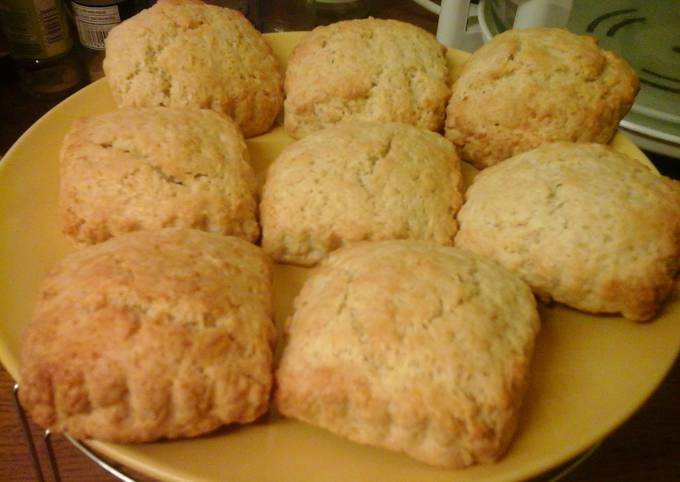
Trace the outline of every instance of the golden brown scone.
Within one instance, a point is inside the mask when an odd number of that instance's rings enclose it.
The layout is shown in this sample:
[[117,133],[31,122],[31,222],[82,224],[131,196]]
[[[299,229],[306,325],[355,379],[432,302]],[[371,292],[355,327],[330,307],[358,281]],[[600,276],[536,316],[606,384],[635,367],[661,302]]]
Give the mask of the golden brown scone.
[[185,110],[165,108],[125,109],[77,120],[65,138],[61,153],[60,206],[63,232],[82,244],[93,244],[127,232],[158,227],[186,227],[241,237],[254,242],[260,234],[257,219],[257,181],[249,160],[247,147],[237,127],[230,119],[208,110]]
[[285,81],[284,127],[293,138],[301,138],[325,127],[344,121],[401,122],[436,131],[440,130],[444,120],[446,103],[450,95],[449,80],[444,47],[429,33],[413,25],[398,21],[368,18],[360,20],[343,21],[314,29],[295,49],[288,62]]
[[416,459],[441,467],[456,468],[498,460],[508,448],[517,425],[518,413],[527,386],[534,341],[540,325],[534,297],[526,284],[500,266],[458,249],[414,241],[361,242],[332,253],[310,276],[295,302],[295,311],[287,328],[287,340],[276,376],[275,403],[282,414],[319,426],[358,442],[405,452]]
[[162,1],[126,20],[111,30],[106,40],[106,54],[103,67],[115,101],[119,107],[148,107],[157,106],[210,109],[232,117],[239,126],[246,138],[269,131],[283,103],[283,81],[279,66],[268,44],[240,12],[196,1]]
[[552,299],[584,311],[595,313],[621,313],[628,319],[643,321],[653,317],[672,288],[680,265],[680,187],[677,182],[659,176],[635,160],[599,144],[552,143],[511,158],[480,173],[466,194],[466,201],[459,214],[460,230],[456,237],[456,245],[497,261],[521,277],[544,299]]
[[259,248],[240,239],[193,230],[167,229],[133,233],[72,253],[50,271],[43,283],[32,321],[27,328],[23,338],[20,400],[37,424],[58,432],[64,431],[77,438],[90,438],[119,442],[142,442],[165,438],[189,437],[205,433],[225,424],[251,422],[267,410],[272,377],[272,347],[274,340],[271,304],[271,266]]
[[459,160],[452,145],[441,136],[428,130],[404,124],[344,123],[315,133],[287,147],[269,168],[261,202],[262,246],[277,261],[308,266],[314,265],[331,251],[348,243],[364,240],[419,239],[452,246],[457,227],[455,215],[462,203],[462,179]]
[[472,55],[452,88],[453,92],[447,108],[446,135],[457,146],[462,159],[482,169],[548,142],[557,141],[608,143],[616,131],[619,122],[630,109],[639,88],[639,80],[633,69],[622,59],[612,52],[601,50],[593,37],[575,35],[565,30],[553,28],[537,28],[506,31],[499,35]]

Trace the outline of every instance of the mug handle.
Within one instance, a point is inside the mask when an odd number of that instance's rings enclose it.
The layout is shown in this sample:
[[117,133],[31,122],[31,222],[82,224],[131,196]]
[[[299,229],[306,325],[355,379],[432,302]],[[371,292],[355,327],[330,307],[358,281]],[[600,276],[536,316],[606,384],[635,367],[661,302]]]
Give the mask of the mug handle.
[[439,16],[436,35],[438,41],[448,47],[471,51],[477,48],[482,42],[478,27],[474,28],[468,28],[468,17],[477,17],[477,4],[470,4],[470,0],[442,0],[440,6],[429,0],[411,0],[427,10]]

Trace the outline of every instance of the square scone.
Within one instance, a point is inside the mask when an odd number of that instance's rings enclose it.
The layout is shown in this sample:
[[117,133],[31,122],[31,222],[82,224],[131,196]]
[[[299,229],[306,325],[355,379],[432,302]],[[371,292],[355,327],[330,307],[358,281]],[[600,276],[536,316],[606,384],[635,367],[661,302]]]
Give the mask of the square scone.
[[272,320],[271,265],[261,249],[243,240],[200,231],[169,228],[130,233],[74,252],[57,264],[44,279],[32,319],[23,336],[21,356],[21,403],[37,424],[54,432],[68,432],[71,436],[124,443],[197,436],[227,424],[252,422],[268,409],[273,375],[273,348],[275,332]]
[[600,48],[595,37],[577,35],[560,28],[524,28],[505,31],[474,52],[466,62],[460,75],[452,87],[452,94],[447,107],[445,135],[455,144],[462,159],[482,170],[513,156],[551,142],[592,142],[607,144],[615,135],[620,121],[630,110],[639,89],[639,80],[635,71],[625,60],[614,53]]
[[310,276],[295,301],[294,313],[286,328],[286,340],[276,376],[275,404],[282,414],[329,430],[354,441],[404,452],[418,460],[440,467],[455,468],[497,461],[508,448],[516,428],[521,404],[527,387],[534,343],[540,324],[535,299],[527,285],[502,267],[459,249],[415,241],[362,242],[333,252]]
[[60,156],[60,212],[63,232],[81,244],[93,244],[124,233],[145,229],[172,227],[196,229],[239,237],[254,242],[259,236],[257,217],[257,183],[245,142],[237,126],[228,118],[208,110],[186,110],[158,107],[139,109],[123,109],[76,120],[65,137]]
[[161,106],[185,109],[209,109],[234,119],[245,137],[252,137],[266,132],[272,127],[283,104],[283,79],[282,70],[269,45],[262,35],[240,11],[206,3],[199,0],[158,0],[151,6],[115,26],[106,37],[106,56],[103,62],[103,68],[112,96],[118,107],[156,107]]
[[466,193],[466,201],[458,216],[460,230],[456,237],[456,245],[496,261],[520,277],[545,301],[553,300],[589,313],[620,313],[630,320],[645,321],[654,317],[673,288],[680,265],[680,183],[657,174],[638,161],[603,145],[592,143],[551,143],[513,157],[480,173]]
[[343,122],[397,122],[409,124],[439,132],[444,123],[446,104],[450,96],[449,75],[446,60],[446,48],[430,33],[415,25],[395,20],[370,18],[342,21],[316,28],[298,44],[289,58],[285,77],[284,126],[289,135],[299,139],[319,130]]
[[268,169],[260,207],[264,250],[279,262],[312,266],[333,250],[348,243],[365,240],[412,239],[424,240],[444,245],[452,245],[457,229],[456,214],[462,203],[462,179],[460,162],[451,143],[438,134],[405,124],[345,123],[315,133],[287,147]]

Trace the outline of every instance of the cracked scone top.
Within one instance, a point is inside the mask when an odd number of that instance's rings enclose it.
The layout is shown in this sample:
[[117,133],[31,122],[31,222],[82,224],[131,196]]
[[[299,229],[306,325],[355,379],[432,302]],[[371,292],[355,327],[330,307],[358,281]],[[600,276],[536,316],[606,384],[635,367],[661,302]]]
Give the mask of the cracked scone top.
[[295,301],[294,313],[286,328],[287,339],[276,375],[275,403],[282,414],[329,430],[354,441],[396,450],[433,465],[452,468],[496,461],[507,449],[515,432],[520,407],[528,382],[530,361],[539,324],[535,300],[528,286],[500,266],[459,249],[414,241],[363,242],[334,251],[309,277]]
[[283,100],[282,77],[278,63],[264,39],[240,12],[196,1],[161,0],[152,7],[126,20],[111,30],[106,40],[106,54],[103,67],[114,98],[119,107],[146,107],[157,106],[211,109],[234,118],[246,138],[269,131],[281,107]]
[[552,143],[513,157],[480,173],[466,193],[466,201],[458,216],[460,229],[456,237],[456,245],[495,260],[521,277],[544,299],[552,299],[584,311],[595,313],[621,313],[627,318],[640,321],[649,319],[657,313],[665,297],[671,292],[680,264],[680,183],[657,175],[635,160],[599,144]]
[[74,252],[56,265],[44,279],[32,320],[24,333],[21,357],[21,401],[36,423],[57,432],[68,432],[71,436],[119,442],[141,442],[198,435],[230,423],[249,423],[267,411],[272,380],[272,348],[274,341],[271,300],[271,265],[259,248],[240,239],[193,230],[169,229],[132,233]]
[[316,28],[296,46],[288,62],[285,81],[284,125],[287,132],[297,139],[328,126],[344,121],[401,122],[437,131],[443,126],[446,103],[450,95],[448,71],[445,56],[446,49],[429,33],[413,25],[398,21],[369,18],[339,22],[326,26]]
[[419,239],[450,246],[457,230],[455,215],[462,203],[462,179],[459,160],[451,143],[436,133],[409,125],[393,123],[385,124],[355,122],[347,123],[319,131],[287,147],[269,167],[260,205],[263,249],[277,261],[308,266],[315,264],[331,251],[345,244],[362,240]]
[[565,30],[553,28],[537,28],[506,31],[475,52],[466,63],[461,74],[454,84],[447,110],[446,135],[457,147],[462,159],[481,169],[548,142],[557,141],[608,143],[615,133],[619,122],[628,112],[638,91],[639,81],[633,69],[614,53],[600,49],[593,37],[575,35]]
[[237,127],[230,119],[209,110],[184,110],[158,107],[141,109],[124,109],[77,120],[65,138],[61,153],[60,170],[60,209],[63,232],[82,244],[92,244],[127,232],[158,227],[186,227],[241,237],[254,242],[259,236],[256,195],[257,183],[245,142]]

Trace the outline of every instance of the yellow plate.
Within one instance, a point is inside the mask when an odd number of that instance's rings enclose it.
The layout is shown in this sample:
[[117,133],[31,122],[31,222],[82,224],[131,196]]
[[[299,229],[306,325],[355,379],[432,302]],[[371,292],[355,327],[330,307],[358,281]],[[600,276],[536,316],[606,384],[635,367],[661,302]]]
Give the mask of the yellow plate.
[[[680,290],[676,289],[662,313],[653,323],[641,325],[616,317],[592,317],[562,307],[542,308],[543,329],[538,339],[531,384],[516,438],[507,456],[498,464],[457,471],[440,470],[414,461],[404,455],[352,443],[325,431],[272,415],[251,426],[228,428],[198,439],[139,445],[124,445],[90,442],[92,448],[147,475],[164,480],[295,481],[321,480],[440,481],[488,481],[525,479],[562,464],[599,441],[623,422],[647,399],[669,370],[680,346]],[[59,232],[57,216],[58,182],[58,153],[62,139],[73,120],[81,116],[115,109],[106,84],[100,80],[61,103],[30,128],[7,154],[0,167],[0,361],[16,380],[19,369],[20,334],[31,314],[38,285],[47,268],[72,248]],[[290,311],[291,302],[306,274],[304,269],[277,267],[275,277],[277,322]],[[278,127],[270,133],[248,141],[254,161],[260,173],[290,139]],[[276,34],[267,37],[277,55],[283,62],[303,34]],[[640,151],[619,134],[613,146],[649,164]],[[454,75],[467,56],[451,51],[449,59]]]

